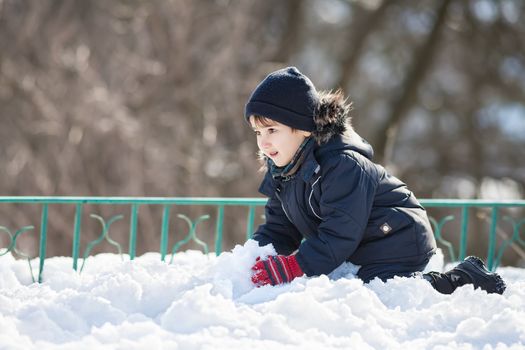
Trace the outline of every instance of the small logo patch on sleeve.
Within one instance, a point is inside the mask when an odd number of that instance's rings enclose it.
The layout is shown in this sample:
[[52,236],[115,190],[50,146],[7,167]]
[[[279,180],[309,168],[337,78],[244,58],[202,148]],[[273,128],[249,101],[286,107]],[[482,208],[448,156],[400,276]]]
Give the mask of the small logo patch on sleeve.
[[384,234],[388,234],[392,229],[388,224],[389,223],[385,223],[383,224],[382,224],[380,228],[381,230]]

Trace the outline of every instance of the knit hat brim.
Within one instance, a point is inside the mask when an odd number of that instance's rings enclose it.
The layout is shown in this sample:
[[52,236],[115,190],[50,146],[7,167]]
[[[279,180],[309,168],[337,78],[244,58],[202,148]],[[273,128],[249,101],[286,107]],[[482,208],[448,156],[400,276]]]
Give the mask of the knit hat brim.
[[248,123],[250,116],[254,115],[264,117],[278,122],[296,129],[307,131],[313,131],[316,127],[312,116],[302,115],[284,108],[268,103],[256,101],[251,101],[245,105],[245,118]]

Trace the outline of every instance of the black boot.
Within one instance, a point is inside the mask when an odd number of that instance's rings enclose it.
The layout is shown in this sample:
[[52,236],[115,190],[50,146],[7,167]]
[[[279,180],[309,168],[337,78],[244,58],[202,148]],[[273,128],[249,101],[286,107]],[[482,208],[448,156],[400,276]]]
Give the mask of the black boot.
[[470,256],[460,263],[453,269],[445,273],[430,272],[430,273],[424,275],[425,279],[429,280],[435,289],[444,294],[450,294],[458,287],[468,284],[473,284],[474,288],[480,288],[490,293],[495,293],[502,294],[506,287],[505,283],[501,277],[496,273],[493,273],[488,270],[482,260],[474,256]]

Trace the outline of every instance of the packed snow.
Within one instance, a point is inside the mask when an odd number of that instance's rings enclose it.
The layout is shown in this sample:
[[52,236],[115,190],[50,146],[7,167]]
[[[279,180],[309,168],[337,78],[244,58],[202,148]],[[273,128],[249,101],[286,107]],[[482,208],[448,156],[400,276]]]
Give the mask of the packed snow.
[[[255,288],[250,281],[250,269],[256,257],[274,253],[272,246],[259,248],[253,240],[217,257],[196,251],[176,253],[172,264],[162,262],[158,253],[149,253],[130,261],[117,255],[105,254],[89,257],[81,275],[72,270],[72,258],[56,257],[46,260],[44,279],[42,284],[32,283],[27,261],[15,259],[8,254],[0,257],[0,349],[288,349],[523,349],[525,341],[525,270],[509,267],[498,269],[509,286],[503,295],[488,294],[468,286],[460,287],[453,295],[440,295],[426,280],[415,278],[396,278],[385,283],[376,279],[367,285],[355,277],[356,266],[345,263],[329,276],[299,278],[286,285]],[[439,253],[431,262],[429,269],[443,271],[443,256]]]

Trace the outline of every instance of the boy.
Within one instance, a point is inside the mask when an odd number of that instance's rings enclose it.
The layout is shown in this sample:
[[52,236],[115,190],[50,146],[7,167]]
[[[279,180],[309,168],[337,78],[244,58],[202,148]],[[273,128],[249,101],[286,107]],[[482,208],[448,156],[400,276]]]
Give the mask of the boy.
[[[421,273],[435,252],[436,244],[425,210],[403,182],[388,174],[383,167],[372,162],[373,148],[355,132],[350,124],[350,105],[346,104],[342,92],[330,93],[317,92],[312,82],[295,67],[289,67],[269,74],[254,90],[245,108],[245,117],[255,132],[258,146],[268,170],[258,191],[269,197],[266,207],[266,221],[252,236],[261,246],[272,244],[278,254],[265,260],[258,259],[253,267],[252,281],[257,285],[286,283],[304,274],[311,276],[329,273],[346,260],[361,266],[357,274],[365,283],[376,277],[386,280],[395,276],[414,276]],[[423,275],[439,292],[449,294],[462,285],[469,283],[490,293],[503,293],[506,285],[498,274],[489,272],[479,258],[468,257],[455,268],[445,274],[434,272]]]

